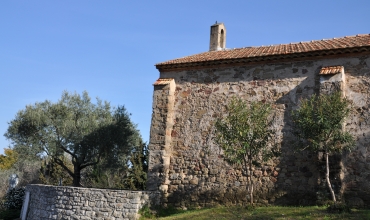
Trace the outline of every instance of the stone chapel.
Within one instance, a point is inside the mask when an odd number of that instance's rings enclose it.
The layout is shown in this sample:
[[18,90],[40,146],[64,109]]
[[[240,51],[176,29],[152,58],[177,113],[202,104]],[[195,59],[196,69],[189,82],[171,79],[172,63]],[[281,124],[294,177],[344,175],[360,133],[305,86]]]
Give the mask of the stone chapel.
[[315,94],[326,93],[335,89],[340,91],[353,103],[354,109],[346,121],[345,129],[356,137],[356,146],[352,152],[336,155],[331,158],[331,180],[336,194],[355,206],[370,205],[370,34],[277,45],[231,49],[226,48],[226,29],[224,23],[217,23],[211,26],[209,51],[156,64],[160,77],[154,84],[153,105],[149,149],[150,150],[147,189],[161,192],[161,203],[178,207],[200,207],[221,204],[244,204],[248,202],[246,187],[246,179],[239,168],[226,163],[221,150],[214,142],[214,123],[217,118],[222,117],[230,97],[237,96],[249,101],[261,101],[273,103],[276,120],[273,125],[275,132],[274,139],[281,150],[281,156],[270,161],[255,170],[251,175],[260,180],[255,191],[254,202],[264,204],[311,205],[324,198],[326,190],[320,155],[313,155],[306,152],[297,152],[292,148],[293,138],[290,112],[299,105],[299,100]]

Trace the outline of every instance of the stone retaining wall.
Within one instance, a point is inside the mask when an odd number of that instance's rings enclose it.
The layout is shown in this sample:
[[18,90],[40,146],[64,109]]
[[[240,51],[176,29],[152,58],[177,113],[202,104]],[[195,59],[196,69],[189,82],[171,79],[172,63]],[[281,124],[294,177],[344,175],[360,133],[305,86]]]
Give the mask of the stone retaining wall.
[[26,187],[26,191],[30,192],[30,197],[27,216],[27,220],[58,219],[102,219],[106,220],[125,219],[137,219],[139,216],[138,211],[145,205],[151,202],[154,206],[158,193],[153,191],[139,191],[119,190],[84,188],[61,186],[33,185],[29,185]]

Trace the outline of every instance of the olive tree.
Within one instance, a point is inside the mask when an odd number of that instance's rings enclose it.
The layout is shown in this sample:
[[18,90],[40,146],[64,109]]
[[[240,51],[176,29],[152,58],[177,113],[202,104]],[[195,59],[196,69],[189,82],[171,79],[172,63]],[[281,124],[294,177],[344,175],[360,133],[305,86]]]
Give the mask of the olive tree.
[[[63,168],[73,179],[73,186],[81,186],[81,170],[99,163],[102,158],[109,156],[113,158],[131,151],[132,147],[132,135],[138,132],[130,120],[129,116],[124,107],[112,108],[108,102],[104,102],[98,99],[96,104],[92,103],[87,91],[80,95],[75,93],[71,94],[64,92],[60,100],[55,103],[48,101],[33,104],[18,112],[14,119],[9,124],[5,137],[12,141],[12,145],[31,148],[33,152],[41,152],[41,154],[47,154],[52,160]],[[67,165],[62,157],[69,157],[73,165],[73,170]]]
[[334,153],[339,153],[345,150],[350,150],[354,147],[355,143],[353,136],[344,130],[344,125],[345,119],[349,114],[351,110],[349,101],[338,92],[327,95],[313,95],[307,99],[301,100],[300,107],[292,112],[292,118],[294,125],[294,133],[300,142],[299,148],[303,150],[309,150],[315,153],[322,152],[325,157],[326,165],[326,176],[325,176],[328,188],[331,194],[333,202],[336,202],[336,197],[331,185],[329,175],[329,156]]
[[271,114],[271,105],[258,102],[254,102],[248,103],[239,98],[234,97],[227,106],[226,116],[217,120],[215,124],[216,135],[215,136],[216,143],[223,149],[224,157],[228,163],[242,165],[244,170],[243,175],[247,177],[248,182],[247,189],[250,195],[250,203],[253,204],[253,200],[254,180],[252,172],[256,166],[260,166],[262,162],[267,160],[274,156],[276,152],[269,145],[273,132],[271,128],[272,119]]

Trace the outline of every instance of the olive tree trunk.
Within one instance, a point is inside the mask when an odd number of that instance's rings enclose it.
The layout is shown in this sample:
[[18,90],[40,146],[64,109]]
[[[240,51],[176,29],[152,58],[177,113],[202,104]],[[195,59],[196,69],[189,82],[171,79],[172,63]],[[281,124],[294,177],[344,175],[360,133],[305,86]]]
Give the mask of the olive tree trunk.
[[81,170],[79,166],[74,166],[73,184],[74,187],[81,187],[81,182],[80,184],[81,178]]
[[329,154],[326,150],[325,154],[326,164],[326,178],[327,184],[331,194],[332,198],[332,199],[334,202],[335,203],[336,203],[336,199],[335,194],[332,188],[329,176]]

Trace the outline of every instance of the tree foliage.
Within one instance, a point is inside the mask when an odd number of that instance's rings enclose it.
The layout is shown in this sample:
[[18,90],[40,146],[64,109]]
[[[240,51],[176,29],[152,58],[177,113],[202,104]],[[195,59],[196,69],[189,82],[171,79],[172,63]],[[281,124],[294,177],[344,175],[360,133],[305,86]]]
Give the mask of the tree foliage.
[[[47,154],[54,162],[62,167],[73,179],[73,186],[81,186],[81,171],[87,167],[98,164],[103,157],[117,157],[130,152],[133,146],[132,137],[137,131],[135,127],[130,120],[129,115],[123,106],[113,109],[108,102],[97,99],[97,104],[92,103],[86,91],[81,95],[64,92],[61,98],[58,102],[54,103],[47,101],[26,106],[24,110],[19,111],[14,119],[10,122],[5,136],[12,141],[14,146],[28,147],[33,152],[41,152]],[[60,158],[65,155],[69,156],[73,165],[73,169],[67,166],[65,162]]]
[[5,155],[0,154],[0,170],[7,170],[9,169],[14,165],[17,160],[18,156],[16,152],[11,149],[4,148],[4,153]]
[[271,105],[257,102],[248,103],[239,98],[233,98],[227,108],[227,116],[221,119],[218,119],[215,124],[216,132],[216,141],[223,150],[225,158],[229,163],[242,165],[244,170],[244,176],[248,176],[248,190],[250,194],[250,201],[253,205],[253,191],[254,179],[252,173],[253,168],[261,165],[262,162],[267,160],[274,156],[276,152],[269,147],[270,137],[272,137],[272,130],[270,129],[272,120],[271,117]]
[[148,146],[144,143],[141,141],[138,146],[136,146],[132,152],[130,157],[130,161],[131,167],[129,168],[127,177],[125,179],[125,184],[128,189],[137,190],[143,190],[146,188],[146,184],[148,167]]
[[[63,185],[67,186],[73,184],[73,180],[72,178],[65,169],[57,163],[55,163],[53,159],[45,158],[44,158],[41,164],[39,179],[40,180],[42,184],[51,185]],[[63,156],[62,155],[59,159],[63,161],[63,162],[68,168],[72,170],[73,169],[73,165],[69,159]]]
[[129,155],[121,160],[122,164],[118,166],[112,167],[110,166],[108,158],[104,158],[102,163],[97,165],[93,166],[88,174],[88,184],[90,187],[101,188],[127,189],[134,190],[144,190],[146,185],[147,174],[148,164],[148,151],[147,146],[141,139],[141,137],[137,137],[139,138],[137,144],[133,148]]
[[101,163],[95,165],[89,168],[86,173],[86,178],[84,182],[85,183],[87,187],[99,188],[122,189],[127,189],[124,184],[124,180],[127,175],[128,169],[127,161],[125,158],[125,163],[122,164],[114,168],[109,166],[106,166],[109,161],[107,158],[103,158],[101,162]]
[[338,92],[328,95],[311,96],[309,99],[302,100],[298,109],[292,112],[292,119],[294,123],[294,134],[298,137],[301,142],[299,146],[300,149],[306,149],[315,152],[323,152],[326,160],[326,178],[327,184],[332,196],[333,201],[335,202],[336,198],[329,179],[329,155],[335,153],[340,153],[345,150],[350,150],[354,147],[355,143],[353,136],[344,130],[344,125],[345,119],[349,114],[351,110],[350,103],[346,98],[342,97],[340,93]]

